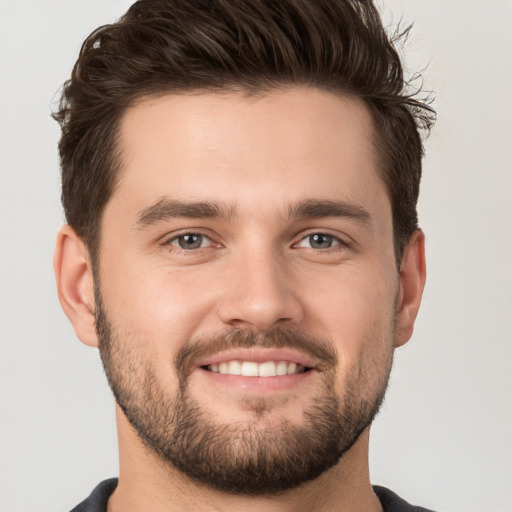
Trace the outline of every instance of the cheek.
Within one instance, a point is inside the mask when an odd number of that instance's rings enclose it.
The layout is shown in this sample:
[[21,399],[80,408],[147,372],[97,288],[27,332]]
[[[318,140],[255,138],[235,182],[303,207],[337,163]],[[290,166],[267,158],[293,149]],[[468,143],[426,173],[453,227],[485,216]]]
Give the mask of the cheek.
[[359,358],[368,343],[378,351],[378,347],[383,345],[387,348],[394,321],[394,308],[397,283],[393,275],[380,272],[367,273],[367,267],[363,270],[345,267],[335,274],[316,280],[316,287],[309,287],[309,291],[306,295],[312,330],[317,325],[321,325],[325,335],[333,341],[339,353],[341,365],[350,364]]
[[[174,353],[193,335],[200,331],[208,320],[208,314],[214,308],[216,287],[203,274],[200,279],[195,271],[168,270],[158,267],[143,269],[141,265],[130,268],[118,264],[115,269],[102,279],[103,298],[110,318],[131,338],[136,339],[138,344],[142,346],[147,344]],[[128,274],[131,278],[127,279]]]
[[175,368],[176,356],[181,348],[197,331],[211,306],[204,295],[199,294],[197,288],[174,274],[158,272],[144,272],[132,273],[132,279],[123,279],[117,269],[108,276],[102,279],[102,296],[107,317],[111,324],[123,356],[116,359],[123,375],[130,374],[136,383],[144,375],[155,378],[167,390],[176,390],[180,384]]

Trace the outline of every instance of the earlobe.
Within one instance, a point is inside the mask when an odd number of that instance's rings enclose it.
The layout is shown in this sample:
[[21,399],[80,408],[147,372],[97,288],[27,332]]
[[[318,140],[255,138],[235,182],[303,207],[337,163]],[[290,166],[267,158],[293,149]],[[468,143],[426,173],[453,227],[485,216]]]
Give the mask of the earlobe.
[[98,343],[95,326],[94,311],[94,286],[92,269],[88,250],[84,243],[70,226],[66,225],[60,229],[57,237],[54,255],[54,269],[57,285],[59,301],[66,315],[72,324],[78,338],[87,345],[97,347]]
[[425,284],[426,276],[425,253],[425,238],[422,230],[418,230],[413,233],[407,246],[405,247],[400,269],[400,289],[397,304],[397,316],[396,337],[395,346],[397,347],[406,343],[412,335],[415,321],[419,308]]

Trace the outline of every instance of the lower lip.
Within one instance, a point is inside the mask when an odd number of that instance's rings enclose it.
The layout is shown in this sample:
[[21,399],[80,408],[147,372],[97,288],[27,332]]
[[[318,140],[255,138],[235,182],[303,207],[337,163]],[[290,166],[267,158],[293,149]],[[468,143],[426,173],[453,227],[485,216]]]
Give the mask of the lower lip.
[[225,386],[231,389],[237,389],[243,392],[266,392],[291,390],[312,378],[313,374],[318,373],[314,370],[310,370],[301,373],[290,375],[270,377],[250,377],[234,375],[228,375],[210,371],[202,368],[197,369],[198,376],[207,380],[212,385]]

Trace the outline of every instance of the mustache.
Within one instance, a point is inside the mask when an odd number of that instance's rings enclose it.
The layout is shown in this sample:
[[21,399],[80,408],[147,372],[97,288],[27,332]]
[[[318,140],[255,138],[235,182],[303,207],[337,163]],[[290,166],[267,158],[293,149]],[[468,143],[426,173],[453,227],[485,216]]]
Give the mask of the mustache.
[[211,336],[192,338],[180,349],[175,361],[176,372],[183,383],[199,361],[214,355],[219,352],[232,349],[257,347],[268,348],[282,348],[293,349],[306,354],[318,361],[316,368],[320,371],[334,370],[338,363],[338,356],[335,347],[328,339],[315,337],[305,331],[279,327],[266,332],[257,332],[240,329],[235,329]]

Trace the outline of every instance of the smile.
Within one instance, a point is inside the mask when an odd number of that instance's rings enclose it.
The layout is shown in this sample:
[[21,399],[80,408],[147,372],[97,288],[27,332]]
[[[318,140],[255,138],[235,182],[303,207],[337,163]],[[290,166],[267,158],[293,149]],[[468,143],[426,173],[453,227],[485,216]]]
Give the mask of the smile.
[[309,369],[304,366],[295,362],[281,361],[267,361],[260,363],[253,361],[231,360],[207,365],[204,369],[224,375],[234,375],[248,377],[272,377],[298,374],[303,373]]
[[257,394],[264,392],[281,392],[292,389],[318,374],[318,367],[319,361],[305,353],[293,349],[279,348],[252,347],[226,350],[216,354],[208,356],[196,363],[196,368],[200,371],[196,374],[205,378],[208,386],[219,386],[222,391],[237,389],[243,393],[253,392]]

